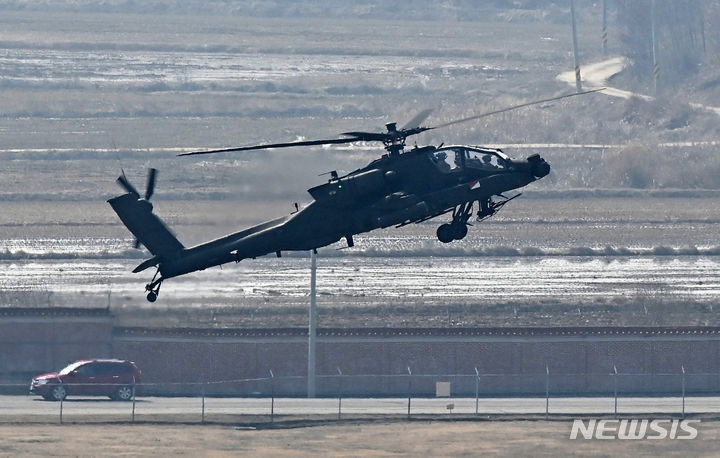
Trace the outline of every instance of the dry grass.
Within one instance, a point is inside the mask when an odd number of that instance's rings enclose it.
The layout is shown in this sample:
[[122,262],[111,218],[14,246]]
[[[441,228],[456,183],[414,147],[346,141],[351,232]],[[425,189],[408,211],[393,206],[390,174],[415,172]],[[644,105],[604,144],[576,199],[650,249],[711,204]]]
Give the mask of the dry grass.
[[698,439],[690,441],[673,440],[607,441],[569,440],[571,421],[442,421],[432,420],[404,421],[375,419],[330,423],[290,423],[266,429],[229,425],[151,424],[18,425],[0,425],[0,455],[7,456],[108,456],[112,455],[135,456],[243,456],[460,456],[493,455],[516,456],[562,456],[579,455],[622,456],[709,456],[716,454],[716,443],[720,430],[720,421],[706,421],[700,425]]

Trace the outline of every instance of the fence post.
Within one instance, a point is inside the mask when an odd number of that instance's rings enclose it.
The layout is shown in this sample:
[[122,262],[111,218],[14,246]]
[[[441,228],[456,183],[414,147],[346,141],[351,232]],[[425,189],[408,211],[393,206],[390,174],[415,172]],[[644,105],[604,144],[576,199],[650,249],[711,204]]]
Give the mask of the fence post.
[[549,368],[547,364],[546,365],[545,385],[546,397],[546,404],[545,419],[547,420],[549,417]]
[[275,388],[274,375],[272,370],[269,370],[270,375],[271,379],[271,410],[270,415],[271,423],[275,422],[274,421],[274,396]]
[[63,406],[64,398],[61,398],[60,401],[60,413],[59,418],[60,424],[63,424]]
[[136,391],[136,379],[134,375],[133,377],[132,390],[132,421],[134,424],[135,418],[136,398],[135,399]]
[[343,388],[342,384],[343,380],[343,374],[340,368],[338,367],[337,366],[337,371],[339,375],[338,390],[338,420],[341,420],[341,412],[342,404]]
[[686,387],[685,378],[685,372],[684,365],[681,365],[682,373],[682,417],[684,420],[685,416],[685,391]]
[[407,369],[408,373],[408,401],[407,414],[408,418],[410,418],[411,412],[411,404],[412,382],[412,373],[410,368],[408,365]]
[[476,393],[475,400],[475,415],[478,415],[479,411],[479,383],[480,375],[478,370],[476,366],[475,368],[476,376],[476,386],[475,395]]
[[616,367],[614,364],[613,368],[613,372],[614,388],[614,415],[617,416],[617,407],[618,403],[617,396],[618,391],[617,388],[617,380],[618,372]]
[[202,372],[201,391],[202,402],[201,407],[201,423],[205,423],[205,408],[206,386],[206,380],[205,376],[204,371]]

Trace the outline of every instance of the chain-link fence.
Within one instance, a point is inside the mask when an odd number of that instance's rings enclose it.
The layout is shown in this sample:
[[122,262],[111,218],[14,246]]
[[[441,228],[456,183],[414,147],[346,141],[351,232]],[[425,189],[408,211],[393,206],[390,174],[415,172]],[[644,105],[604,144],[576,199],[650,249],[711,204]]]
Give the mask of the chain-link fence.
[[[482,373],[476,369],[475,374],[416,374],[408,367],[406,373],[357,375],[344,374],[339,367],[337,373],[316,376],[317,391],[321,396],[315,399],[306,398],[308,379],[303,375],[277,375],[271,370],[267,377],[226,380],[205,380],[197,382],[146,382],[134,384],[50,382],[30,396],[0,395],[0,421],[31,421],[56,417],[59,422],[66,422],[69,414],[75,422],[79,419],[101,419],[107,421],[136,421],[137,417],[159,421],[236,421],[241,418],[272,423],[277,416],[292,417],[320,416],[341,419],[354,416],[399,416],[459,414],[472,416],[513,415],[551,416],[560,415],[616,415],[661,413],[682,417],[687,414],[720,413],[720,398],[709,389],[717,384],[719,374],[685,372],[656,374],[624,373],[614,368],[610,374],[553,374],[547,369],[541,374],[502,374]],[[366,385],[382,386],[389,396],[363,397]],[[665,387],[662,396],[647,397],[642,386]],[[18,392],[29,387],[25,384],[0,384],[4,392]],[[579,384],[596,388],[584,394],[563,394]],[[103,401],[102,396],[125,402]],[[594,384],[588,384],[588,378],[594,378]]]

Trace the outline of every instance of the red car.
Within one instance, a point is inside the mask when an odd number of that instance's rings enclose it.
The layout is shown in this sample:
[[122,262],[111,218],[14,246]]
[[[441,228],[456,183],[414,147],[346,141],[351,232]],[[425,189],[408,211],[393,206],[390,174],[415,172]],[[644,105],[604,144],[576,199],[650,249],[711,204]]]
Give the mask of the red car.
[[125,401],[131,400],[140,381],[141,372],[133,362],[115,359],[79,360],[67,366],[57,373],[47,373],[33,378],[30,387],[30,392],[40,395],[47,400],[61,401],[69,395],[93,395],[108,396],[112,399]]

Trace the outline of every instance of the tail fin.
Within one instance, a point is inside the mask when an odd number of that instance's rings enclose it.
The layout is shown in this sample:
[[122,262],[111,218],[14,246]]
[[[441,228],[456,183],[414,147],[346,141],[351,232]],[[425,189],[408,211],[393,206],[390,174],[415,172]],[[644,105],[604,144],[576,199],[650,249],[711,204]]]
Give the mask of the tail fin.
[[152,213],[152,204],[144,199],[140,199],[131,192],[108,200],[108,202],[129,230],[159,261],[173,259],[185,248],[157,216]]

